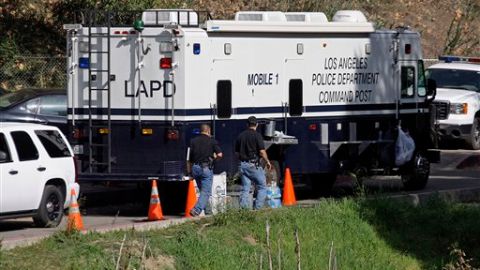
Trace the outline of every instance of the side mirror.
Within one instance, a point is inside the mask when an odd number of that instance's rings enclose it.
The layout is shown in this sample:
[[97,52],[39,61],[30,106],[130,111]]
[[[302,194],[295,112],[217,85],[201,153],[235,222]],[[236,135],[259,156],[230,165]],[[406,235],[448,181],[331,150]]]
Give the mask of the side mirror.
[[430,96],[435,96],[436,94],[437,85],[435,80],[431,79],[428,79],[427,82],[427,95]]
[[0,151],[0,163],[3,163],[9,161],[8,158],[7,153],[4,151]]

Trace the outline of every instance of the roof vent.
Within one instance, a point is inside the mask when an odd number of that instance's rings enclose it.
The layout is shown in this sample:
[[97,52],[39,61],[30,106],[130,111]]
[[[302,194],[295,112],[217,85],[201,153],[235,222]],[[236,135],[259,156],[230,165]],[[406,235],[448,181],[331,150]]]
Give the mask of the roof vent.
[[287,12],[289,13],[285,13],[286,20],[290,22],[306,22],[319,23],[323,23],[328,22],[328,20],[325,14],[321,12]]
[[235,18],[236,21],[269,21],[273,22],[286,21],[285,15],[283,12],[273,11],[265,11],[267,12],[259,11],[241,11],[236,13]]
[[332,21],[335,22],[360,23],[364,23],[368,21],[367,20],[365,16],[361,11],[355,10],[339,10],[341,11],[337,11],[333,17]]
[[179,24],[185,26],[194,26],[198,25],[198,15],[195,11],[191,10],[179,10],[157,9],[150,9],[142,12],[142,20],[145,25],[164,25],[174,23]]

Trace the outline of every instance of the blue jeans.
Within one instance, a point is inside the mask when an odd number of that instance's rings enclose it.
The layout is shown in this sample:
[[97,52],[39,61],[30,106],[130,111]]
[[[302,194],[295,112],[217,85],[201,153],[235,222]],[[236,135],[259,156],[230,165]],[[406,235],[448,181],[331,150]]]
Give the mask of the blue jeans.
[[252,180],[256,185],[257,189],[257,194],[254,208],[259,209],[263,207],[265,202],[267,191],[266,180],[265,173],[263,168],[252,163],[241,161],[239,168],[241,176],[242,186],[242,192],[240,198],[240,206],[243,208],[250,208],[251,206],[250,198],[249,194],[251,189],[251,184]]
[[211,169],[207,167],[203,167],[199,165],[192,165],[192,175],[196,181],[197,185],[200,190],[200,195],[198,199],[196,204],[193,209],[199,215],[206,207],[209,201],[210,196],[212,191],[213,173]]

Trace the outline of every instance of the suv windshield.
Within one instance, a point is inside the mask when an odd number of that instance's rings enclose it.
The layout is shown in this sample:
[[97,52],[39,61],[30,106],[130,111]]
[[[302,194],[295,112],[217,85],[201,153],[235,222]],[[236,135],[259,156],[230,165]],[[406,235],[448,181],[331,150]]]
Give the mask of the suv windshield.
[[5,108],[24,100],[28,99],[36,94],[35,93],[34,91],[28,91],[24,90],[26,91],[19,91],[10,93],[0,96],[0,108]]
[[435,80],[438,88],[446,88],[466,90],[475,91],[480,92],[480,72],[471,70],[449,69],[437,69],[433,68],[426,71],[427,78]]

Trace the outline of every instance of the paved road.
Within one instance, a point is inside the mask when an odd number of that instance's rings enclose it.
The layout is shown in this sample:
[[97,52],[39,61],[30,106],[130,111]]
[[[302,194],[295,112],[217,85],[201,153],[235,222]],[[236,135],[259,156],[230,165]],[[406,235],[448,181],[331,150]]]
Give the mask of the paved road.
[[[452,150],[444,150],[442,154],[442,162],[439,164],[433,164],[430,181],[425,189],[417,192],[424,192],[466,188],[480,188],[480,151]],[[88,229],[93,229],[101,231],[113,227],[121,227],[127,224],[135,225],[142,223],[145,218],[146,205],[139,203],[126,203],[125,198],[133,196],[138,196],[138,198],[144,198],[145,194],[132,194],[131,188],[116,187],[115,189],[118,195],[118,204],[112,205],[106,205],[102,207],[87,207],[87,209],[82,209],[84,225]],[[23,219],[6,220],[0,221],[0,239],[3,239],[3,245],[7,247],[13,243],[20,240],[31,239],[33,240],[50,235],[56,231],[61,230],[65,228],[65,218],[61,225],[57,228],[49,229],[44,229],[34,228],[30,218],[21,218]],[[385,193],[400,194],[404,193],[399,177],[377,177],[364,181],[368,192],[380,192]],[[347,195],[353,193],[353,184],[348,178],[340,177],[334,189],[336,195]],[[92,198],[101,195],[101,193],[87,195],[86,205],[88,206],[90,202],[88,198]],[[165,217],[169,220],[179,220],[182,216],[175,215]],[[300,195],[300,199],[312,199],[305,195]],[[98,191],[98,186],[93,188]]]

